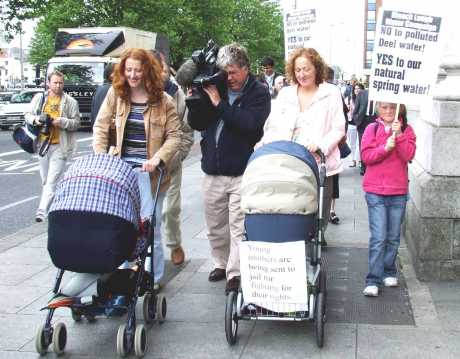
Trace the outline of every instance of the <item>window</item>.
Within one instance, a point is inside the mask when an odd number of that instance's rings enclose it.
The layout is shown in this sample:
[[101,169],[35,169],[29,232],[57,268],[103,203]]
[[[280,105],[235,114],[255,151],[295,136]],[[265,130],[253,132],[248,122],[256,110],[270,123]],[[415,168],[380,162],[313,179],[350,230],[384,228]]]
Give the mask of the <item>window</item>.
[[367,30],[370,31],[375,31],[376,27],[376,23],[374,22],[368,22],[367,25]]
[[367,9],[370,10],[374,10],[375,12],[376,8],[376,4],[374,3],[368,3],[368,5]]
[[368,60],[366,60],[365,65],[365,67],[366,69],[370,69],[372,66],[372,60],[370,59]]
[[366,60],[371,60],[372,58],[372,53],[374,52],[370,51],[366,51]]
[[371,51],[373,50],[374,46],[374,41],[367,41],[366,50]]

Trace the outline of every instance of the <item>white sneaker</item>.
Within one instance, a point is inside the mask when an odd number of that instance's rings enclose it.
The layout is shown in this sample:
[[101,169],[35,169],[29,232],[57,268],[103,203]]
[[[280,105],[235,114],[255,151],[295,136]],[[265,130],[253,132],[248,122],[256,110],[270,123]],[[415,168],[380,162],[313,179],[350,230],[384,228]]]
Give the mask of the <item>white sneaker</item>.
[[367,285],[363,291],[363,294],[366,296],[373,297],[377,297],[379,292],[378,287],[373,285],[369,285],[368,287]]
[[45,212],[44,212],[40,210],[39,209],[36,213],[35,220],[38,224],[39,223],[44,221],[46,217]]
[[383,280],[384,287],[395,287],[399,286],[399,282],[397,278],[395,277],[388,277]]

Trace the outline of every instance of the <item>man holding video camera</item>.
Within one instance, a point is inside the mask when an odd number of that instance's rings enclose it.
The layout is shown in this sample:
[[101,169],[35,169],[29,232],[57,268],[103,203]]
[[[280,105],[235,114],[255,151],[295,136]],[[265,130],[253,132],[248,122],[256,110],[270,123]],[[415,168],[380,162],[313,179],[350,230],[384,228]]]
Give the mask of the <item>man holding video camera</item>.
[[74,151],[76,147],[75,132],[79,127],[80,121],[80,115],[77,101],[63,91],[64,83],[64,75],[58,71],[54,71],[48,75],[48,91],[34,96],[31,106],[32,111],[25,115],[26,121],[35,125],[41,126],[41,130],[39,135],[38,148],[40,170],[40,174],[42,182],[42,193],[38,209],[35,218],[36,222],[41,222],[46,218],[47,212],[53,198],[56,185],[59,178],[64,171],[66,161]]
[[[189,107],[188,121],[191,127],[202,131],[201,149],[202,153],[202,170],[206,173],[203,184],[206,220],[212,256],[214,261],[214,268],[209,275],[209,281],[218,281],[227,278],[226,293],[237,290],[240,284],[239,243],[244,237],[244,215],[240,206],[240,190],[241,178],[254,146],[262,137],[264,124],[270,112],[270,95],[267,88],[250,73],[250,66],[247,51],[243,46],[235,43],[220,48],[217,57],[217,67],[225,72],[225,86],[207,85],[203,89],[213,107],[214,116],[205,129],[200,127],[204,117],[210,113],[207,109],[194,106]],[[217,88],[224,88],[223,92]]]

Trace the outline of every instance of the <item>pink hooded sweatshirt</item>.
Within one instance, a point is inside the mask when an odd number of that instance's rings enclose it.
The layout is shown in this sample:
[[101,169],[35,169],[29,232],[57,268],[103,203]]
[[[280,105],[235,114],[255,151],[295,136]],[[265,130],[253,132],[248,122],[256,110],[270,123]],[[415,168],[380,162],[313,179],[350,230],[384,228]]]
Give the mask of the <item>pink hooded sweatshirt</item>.
[[408,171],[407,173],[408,162],[414,158],[416,147],[416,137],[412,128],[408,124],[404,131],[400,135],[396,137],[396,144],[394,150],[387,152],[385,149],[386,141],[392,134],[391,129],[386,130],[381,118],[377,118],[376,122],[367,126],[363,135],[361,146],[361,159],[367,165],[363,183],[363,188],[365,192],[381,195],[402,195],[407,194],[408,190]]

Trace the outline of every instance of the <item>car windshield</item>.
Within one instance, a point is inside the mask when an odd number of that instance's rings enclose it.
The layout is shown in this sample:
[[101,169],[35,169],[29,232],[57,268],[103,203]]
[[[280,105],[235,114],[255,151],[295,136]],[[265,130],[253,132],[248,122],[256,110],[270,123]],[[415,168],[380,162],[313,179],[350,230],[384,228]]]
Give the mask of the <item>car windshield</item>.
[[30,103],[32,99],[35,95],[38,92],[23,92],[16,94],[11,97],[11,103]]
[[64,79],[65,85],[81,85],[90,84],[99,85],[103,84],[104,79],[103,75],[104,69],[104,63],[51,63],[48,66],[47,73],[49,74],[53,71],[57,70],[64,74]]
[[11,93],[0,93],[0,102],[6,102],[10,101],[11,98],[13,94]]

